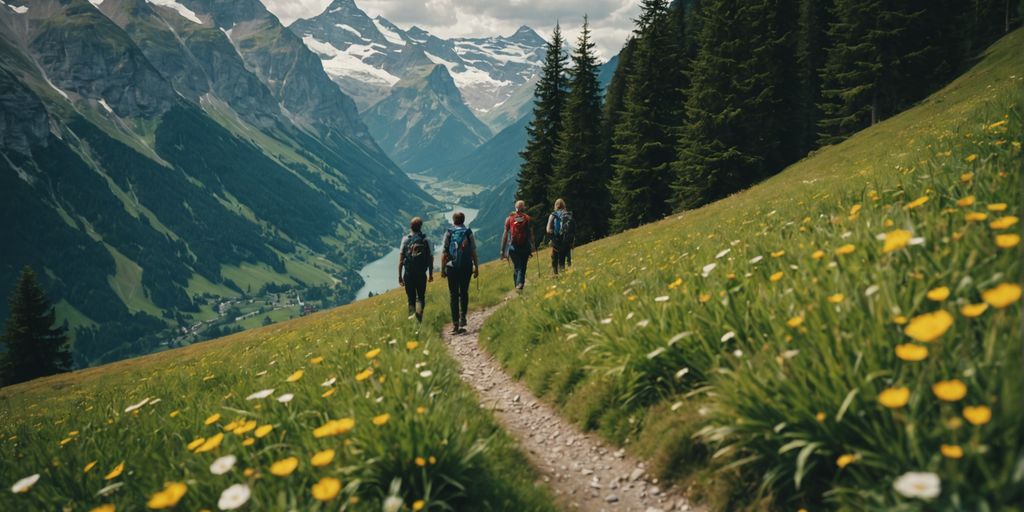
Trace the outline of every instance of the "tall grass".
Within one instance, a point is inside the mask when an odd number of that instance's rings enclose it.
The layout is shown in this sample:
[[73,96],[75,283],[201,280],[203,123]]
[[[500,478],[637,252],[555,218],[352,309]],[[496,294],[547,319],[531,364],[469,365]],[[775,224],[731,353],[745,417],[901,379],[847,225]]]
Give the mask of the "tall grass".
[[[1024,32],[1018,31],[998,43],[977,67],[918,107],[809,158],[767,182],[718,203],[578,249],[573,273],[528,292],[522,301],[499,312],[485,328],[484,342],[510,370],[583,424],[658,460],[663,473],[679,477],[680,466],[701,481],[716,508],[878,510],[997,509],[1018,506],[1024,499],[1020,466],[1024,422],[1020,298],[1020,231],[1022,111],[1024,96]],[[893,485],[906,472],[934,472],[942,485],[937,498],[914,498]],[[664,460],[658,453],[700,458],[710,470],[693,472],[693,461]],[[910,395],[906,405],[879,398],[887,388]],[[977,413],[979,405],[991,409],[990,422]]]

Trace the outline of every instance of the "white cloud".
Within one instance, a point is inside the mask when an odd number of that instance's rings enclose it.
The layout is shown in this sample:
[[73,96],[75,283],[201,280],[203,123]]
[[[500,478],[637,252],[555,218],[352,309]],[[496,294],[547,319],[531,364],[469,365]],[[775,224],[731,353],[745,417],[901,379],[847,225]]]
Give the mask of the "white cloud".
[[[371,16],[381,15],[405,30],[414,24],[442,38],[457,37],[481,37],[513,34],[520,25],[530,26],[544,37],[548,37],[556,21],[561,23],[564,34],[571,44],[575,43],[584,14],[588,14],[599,57],[606,59],[618,53],[633,28],[633,19],[639,14],[639,0],[357,0],[357,6]],[[262,0],[265,5],[287,25],[299,18],[308,18],[318,15],[330,4],[332,0]]]

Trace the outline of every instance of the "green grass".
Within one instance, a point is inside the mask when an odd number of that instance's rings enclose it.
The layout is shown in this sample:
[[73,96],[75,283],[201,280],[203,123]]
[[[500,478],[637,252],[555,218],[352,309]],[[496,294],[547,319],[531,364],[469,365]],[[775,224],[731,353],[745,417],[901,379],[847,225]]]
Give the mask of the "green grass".
[[270,283],[285,284],[296,284],[288,275],[279,274],[265,264],[259,264],[243,263],[237,266],[229,265],[222,265],[221,270],[221,274],[225,279],[229,279],[235,283],[244,290],[246,287],[251,286],[254,293],[265,285]]
[[[404,296],[394,293],[316,315],[201,344],[0,389],[0,480],[8,485],[30,474],[41,473],[41,480],[27,494],[0,493],[0,510],[84,510],[110,502],[120,510],[142,510],[149,498],[168,482],[183,482],[188,488],[176,509],[184,510],[214,509],[221,492],[232,484],[245,483],[252,489],[251,510],[381,510],[381,502],[392,492],[403,498],[407,511],[416,500],[425,500],[425,510],[553,510],[551,499],[535,481],[525,461],[460,379],[437,334],[444,320],[442,282],[432,285],[427,317],[421,328],[405,317]],[[311,486],[324,477],[340,478],[343,488],[339,496],[323,504],[312,498]],[[313,433],[328,420],[354,418],[356,427],[346,435],[318,438]],[[231,433],[224,429],[248,420],[273,427],[265,437],[256,438],[254,431]],[[212,475],[209,466],[217,458],[231,453],[239,459],[235,468],[223,476]],[[298,470],[286,477],[270,474],[272,463],[290,457],[299,458]],[[222,432],[225,438],[211,452],[195,453],[186,446],[197,438],[211,439]],[[336,457],[325,467],[312,467],[311,455],[326,448],[336,450]],[[496,282],[488,284],[483,295],[492,303],[504,294]],[[248,395],[269,387],[276,391],[264,400],[245,400]],[[123,461],[124,472],[108,481],[103,478]],[[373,377],[358,382],[355,375],[372,367]],[[284,405],[273,398],[288,392],[296,397]],[[376,426],[371,419],[389,413],[388,423]],[[129,413],[125,409],[148,398],[151,402]],[[299,381],[287,382],[298,369],[304,372]],[[330,387],[320,385],[332,377],[338,380]]]
[[[482,339],[508,370],[580,424],[651,459],[656,472],[692,487],[716,509],[969,510],[1017,510],[1024,497],[1020,460],[1024,422],[1020,299],[1005,305],[985,293],[1000,289],[1012,297],[1020,288],[1020,225],[989,226],[996,219],[1020,215],[1022,107],[1024,96],[1024,32],[1020,29],[996,44],[976,67],[920,105],[798,163],[763,183],[720,202],[577,249],[573,271],[559,280],[544,280],[486,323]],[[932,501],[907,498],[894,491],[893,481],[907,471],[931,471],[941,478],[941,495]],[[953,322],[935,342],[915,342],[904,328],[928,323],[923,314],[944,310]],[[941,401],[931,388],[936,382],[955,379],[966,385],[966,397]],[[908,388],[910,402],[894,410],[881,405],[878,396],[886,388]],[[882,237],[897,230],[912,232],[913,244],[885,253]],[[897,344],[928,348],[928,356],[920,362],[903,361],[894,353]],[[966,406],[989,406],[992,421],[976,427],[962,414]],[[962,307],[990,302],[980,317],[968,318]],[[942,455],[940,445],[961,447],[962,459]],[[949,298],[927,299],[928,291],[948,287]],[[984,221],[967,221],[968,211],[988,215]],[[1008,248],[997,247],[998,234],[1008,234]]]
[[116,263],[116,274],[107,278],[114,292],[131,312],[144,312],[159,318],[162,310],[154,304],[147,294],[142,282],[142,275],[143,269],[136,263],[109,245],[105,245]]
[[243,329],[253,329],[262,326],[265,317],[271,318],[272,322],[276,323],[284,321],[299,315],[298,307],[287,308],[276,310],[252,317],[235,324],[239,326]]

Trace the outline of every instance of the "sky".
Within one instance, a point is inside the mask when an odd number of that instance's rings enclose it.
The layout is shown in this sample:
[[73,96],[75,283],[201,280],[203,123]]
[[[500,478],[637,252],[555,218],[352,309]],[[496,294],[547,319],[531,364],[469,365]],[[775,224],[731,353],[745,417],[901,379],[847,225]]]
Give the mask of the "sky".
[[[544,38],[549,37],[556,21],[561,23],[563,34],[574,48],[584,14],[588,15],[599,58],[605,60],[618,53],[633,28],[633,20],[639,13],[639,0],[356,0],[357,6],[372,17],[380,15],[404,29],[416,25],[441,38],[460,37],[482,37],[513,34],[521,25],[528,25]],[[318,15],[330,4],[332,0],[261,0],[286,26],[299,18],[308,18]]]

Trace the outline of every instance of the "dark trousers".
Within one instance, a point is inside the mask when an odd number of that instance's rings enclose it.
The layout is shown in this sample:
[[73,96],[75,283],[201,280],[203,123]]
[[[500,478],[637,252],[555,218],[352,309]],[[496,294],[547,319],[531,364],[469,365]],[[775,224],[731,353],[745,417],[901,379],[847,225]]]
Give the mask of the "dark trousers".
[[[417,304],[420,306],[420,312],[422,312],[425,302],[425,293],[427,285],[427,277],[425,273],[413,272],[411,273],[407,271],[404,276],[405,289],[408,301],[408,305],[410,314],[415,313]],[[421,315],[417,313],[417,319],[422,319]]]
[[558,274],[559,272],[564,270],[567,266],[571,266],[571,247],[567,245],[563,247],[553,245],[551,254],[552,260],[552,269],[554,274]]
[[512,262],[514,269],[514,273],[513,277],[515,286],[520,287],[524,285],[526,278],[528,261],[531,254],[529,248],[518,248],[514,246],[509,250],[509,256]]
[[472,277],[472,269],[449,269],[447,276],[448,284],[450,295],[450,304],[453,323],[458,326],[461,318],[466,316],[468,308],[468,294]]

